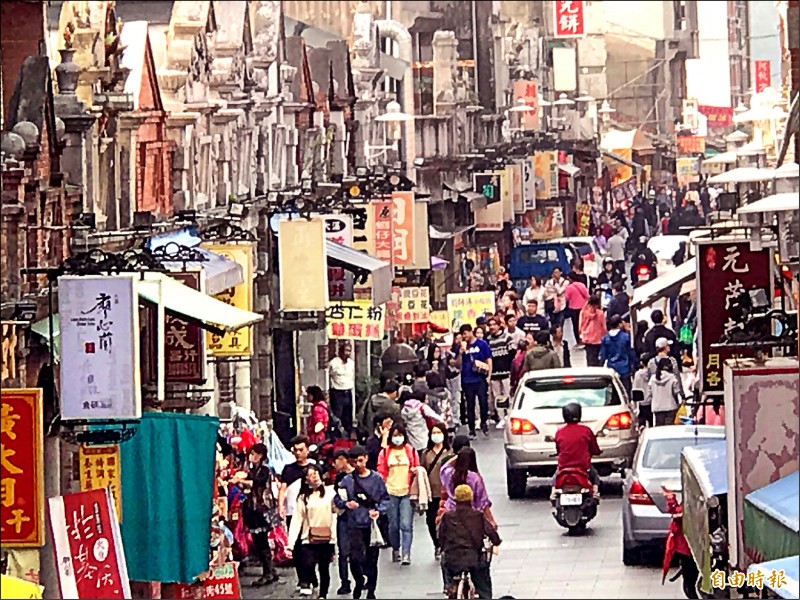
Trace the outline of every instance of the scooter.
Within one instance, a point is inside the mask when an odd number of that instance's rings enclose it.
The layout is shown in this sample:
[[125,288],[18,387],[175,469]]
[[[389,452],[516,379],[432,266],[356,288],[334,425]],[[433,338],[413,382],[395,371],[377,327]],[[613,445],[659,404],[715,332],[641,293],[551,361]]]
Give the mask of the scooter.
[[669,579],[672,583],[681,577],[684,594],[688,599],[698,599],[697,584],[699,572],[683,532],[682,523],[682,505],[677,499],[674,492],[662,487],[666,498],[668,511],[672,515],[665,547],[665,553],[662,568],[662,586],[670,568],[673,556],[677,556],[680,567],[676,574]]
[[571,535],[582,533],[585,529],[588,522],[596,516],[598,501],[593,492],[593,487],[585,469],[570,467],[558,469],[556,476],[552,499],[553,515],[559,525],[567,529]]

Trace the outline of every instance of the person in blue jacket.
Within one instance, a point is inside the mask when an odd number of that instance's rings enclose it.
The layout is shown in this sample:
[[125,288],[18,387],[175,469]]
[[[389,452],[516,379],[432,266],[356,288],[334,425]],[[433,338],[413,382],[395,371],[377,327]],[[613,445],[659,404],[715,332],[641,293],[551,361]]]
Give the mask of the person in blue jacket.
[[375,598],[378,572],[378,563],[380,547],[371,543],[372,525],[381,515],[385,515],[389,506],[389,496],[384,482],[380,475],[367,467],[367,450],[362,446],[356,445],[349,452],[349,456],[356,470],[344,477],[339,485],[340,493],[334,497],[335,506],[344,512],[340,518],[344,518],[349,535],[349,558],[355,584],[353,599],[360,599],[362,591],[366,590],[366,599]]
[[610,318],[608,325],[608,333],[602,338],[600,352],[600,360],[601,364],[610,368],[617,372],[629,398],[631,394],[634,351],[631,344],[630,334],[621,328],[622,320],[619,315],[615,315]]

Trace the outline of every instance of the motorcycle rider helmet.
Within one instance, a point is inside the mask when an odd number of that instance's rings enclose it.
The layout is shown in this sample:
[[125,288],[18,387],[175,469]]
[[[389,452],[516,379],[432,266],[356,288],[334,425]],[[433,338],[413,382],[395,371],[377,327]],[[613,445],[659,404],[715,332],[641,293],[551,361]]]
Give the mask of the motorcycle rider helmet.
[[613,268],[614,262],[612,258],[607,256],[603,260],[603,266],[611,265]]
[[563,418],[566,423],[578,423],[581,421],[582,413],[582,408],[580,404],[576,402],[571,402],[562,407],[562,414]]

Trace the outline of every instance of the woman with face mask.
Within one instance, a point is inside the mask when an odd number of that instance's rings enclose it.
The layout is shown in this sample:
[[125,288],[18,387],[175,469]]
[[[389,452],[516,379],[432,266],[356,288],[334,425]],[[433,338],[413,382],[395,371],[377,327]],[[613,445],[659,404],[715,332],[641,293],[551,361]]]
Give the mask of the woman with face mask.
[[403,424],[395,423],[389,431],[387,447],[382,450],[379,456],[377,471],[385,482],[390,500],[388,512],[389,528],[389,541],[392,548],[392,560],[406,566],[410,564],[410,558],[413,530],[413,511],[410,494],[412,481],[419,463],[418,453],[410,443]]
[[336,542],[336,512],[334,504],[335,491],[332,486],[324,486],[317,465],[310,465],[306,467],[289,532],[289,540],[295,540],[293,550],[294,558],[298,565],[300,592],[301,597],[309,597],[313,594],[312,586],[317,579],[315,571],[319,571],[319,598],[324,599],[328,595],[330,583],[330,569]]
[[444,426],[437,424],[431,428],[428,446],[421,456],[420,464],[427,472],[431,490],[431,498],[426,511],[426,520],[430,536],[435,548],[435,559],[441,559],[441,549],[436,531],[436,518],[441,500],[441,482],[439,474],[447,456],[450,452],[450,444],[447,432]]

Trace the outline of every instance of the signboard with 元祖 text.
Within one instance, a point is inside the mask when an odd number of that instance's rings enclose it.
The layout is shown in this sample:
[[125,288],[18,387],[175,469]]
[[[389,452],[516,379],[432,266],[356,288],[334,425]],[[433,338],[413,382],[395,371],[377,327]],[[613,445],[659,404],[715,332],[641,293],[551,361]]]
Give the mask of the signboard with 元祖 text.
[[332,304],[326,311],[327,334],[329,339],[343,339],[379,341],[383,339],[385,331],[385,305],[374,307],[370,301],[352,301]]
[[584,4],[582,0],[555,0],[553,4],[554,14],[554,38],[568,38],[581,37],[585,35],[584,18]]
[[42,389],[8,389],[0,390],[2,429],[0,433],[0,521],[0,542],[4,548],[38,548],[44,545],[43,437],[42,406]]
[[456,293],[447,295],[447,309],[450,326],[450,331],[458,331],[462,324],[471,324],[474,328],[477,318],[483,316],[487,313],[494,313],[495,309],[495,297],[492,291],[480,292]]
[[371,208],[373,215],[375,253],[375,257],[394,265],[394,260],[395,254],[394,250],[393,231],[394,220],[393,215],[393,202],[389,200],[372,201]]
[[79,449],[78,461],[80,470],[79,474],[81,491],[88,491],[98,489],[108,488],[114,500],[118,520],[122,522],[122,514],[120,480],[120,471],[121,465],[118,445],[98,446],[89,446],[81,445]]
[[84,420],[139,419],[141,415],[141,393],[139,363],[139,313],[135,279],[131,276],[63,276],[58,278],[58,301],[60,321],[61,364],[60,409],[61,420]]
[[770,250],[751,251],[749,242],[718,241],[713,243],[697,242],[697,304],[699,337],[698,344],[699,352],[698,373],[701,391],[704,396],[724,393],[723,368],[725,360],[738,356],[752,356],[755,342],[749,346],[729,347],[712,345],[721,343],[724,335],[736,330],[742,324],[737,319],[735,304],[740,293],[748,294],[752,291],[763,290],[763,295],[771,305],[772,289]]
[[[353,247],[353,217],[346,214],[335,214],[333,215],[323,215],[323,219],[325,227],[325,240],[333,242],[348,247]],[[328,265],[328,295],[330,301],[352,300],[354,292],[354,277],[352,273],[341,267]]]
[[49,518],[61,594],[62,598],[91,599],[131,599],[131,593],[120,529],[110,491],[106,488],[53,497],[49,499]]
[[393,266],[400,267],[414,265],[415,253],[415,206],[414,193],[407,191],[397,191],[392,193],[393,217],[392,229],[393,241]]
[[[244,282],[215,296],[217,300],[243,310],[251,311],[253,303],[253,280],[254,244],[250,243],[243,244],[203,244],[203,247],[236,263],[242,267]],[[220,357],[248,357],[252,355],[252,327],[247,327],[223,335],[207,332],[207,347],[210,355]]]
[[397,321],[400,323],[428,323],[430,316],[429,287],[404,287],[402,288],[397,288]]
[[[201,384],[205,381],[205,335],[203,331],[198,325],[190,323],[170,314],[165,314],[165,378],[167,382],[173,382]],[[201,273],[198,271],[170,272],[171,277],[194,290],[201,291]]]

